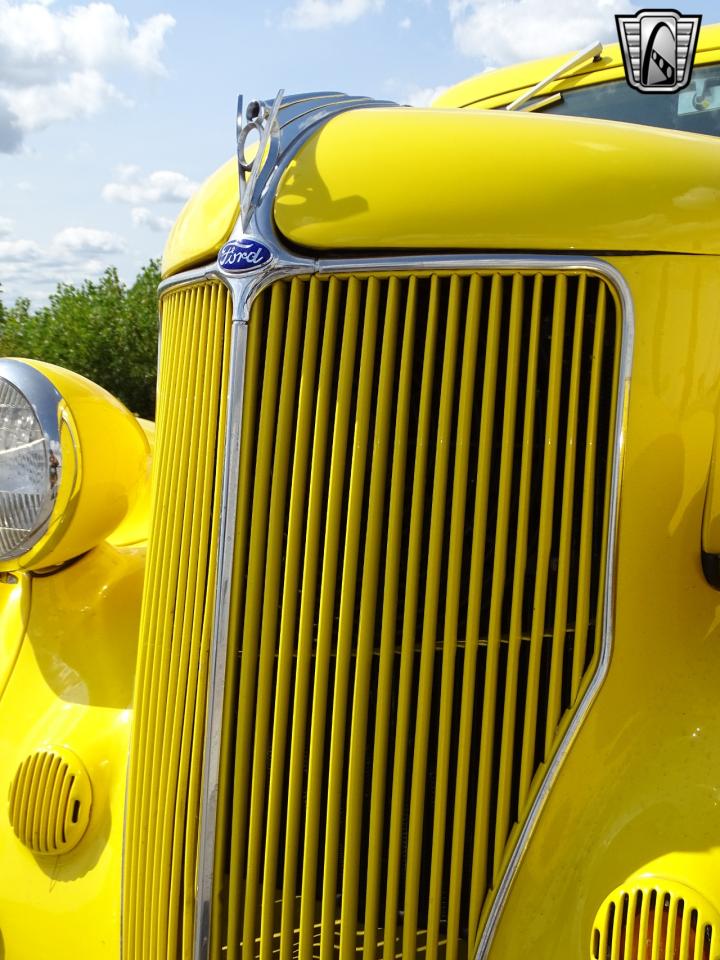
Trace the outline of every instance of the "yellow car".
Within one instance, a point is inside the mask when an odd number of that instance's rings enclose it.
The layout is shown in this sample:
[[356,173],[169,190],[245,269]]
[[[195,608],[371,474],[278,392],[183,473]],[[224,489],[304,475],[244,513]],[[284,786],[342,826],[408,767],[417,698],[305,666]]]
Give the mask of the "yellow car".
[[482,960],[716,960],[720,955],[720,432],[720,26],[701,30],[690,86],[658,97],[627,85],[618,45],[481,75],[445,92],[431,109],[411,109],[333,93],[278,97],[238,111],[238,155],[204,185],[174,226],[164,257],[157,426],[137,421],[104,391],[70,372],[35,361],[0,360],[0,783],[8,799],[0,820],[0,958],[220,959],[434,957]]

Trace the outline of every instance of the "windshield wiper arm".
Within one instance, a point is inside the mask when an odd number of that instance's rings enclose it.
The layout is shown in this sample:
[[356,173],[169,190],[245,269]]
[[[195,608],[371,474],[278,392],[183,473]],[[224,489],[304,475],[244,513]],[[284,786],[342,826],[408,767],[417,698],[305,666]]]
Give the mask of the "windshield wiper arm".
[[511,102],[505,109],[510,111],[519,109],[529,100],[554,81],[561,78],[575,68],[590,60],[596,61],[600,59],[603,47],[601,42],[595,42],[582,50],[569,60],[530,89]]

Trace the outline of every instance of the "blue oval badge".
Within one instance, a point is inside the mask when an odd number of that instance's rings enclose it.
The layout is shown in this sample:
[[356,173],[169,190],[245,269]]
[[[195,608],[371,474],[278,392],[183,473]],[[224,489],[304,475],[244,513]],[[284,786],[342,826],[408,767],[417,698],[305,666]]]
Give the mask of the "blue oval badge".
[[224,244],[218,255],[218,263],[220,267],[227,271],[235,273],[256,269],[268,263],[272,258],[272,254],[269,248],[259,241],[248,238],[237,240],[231,240]]

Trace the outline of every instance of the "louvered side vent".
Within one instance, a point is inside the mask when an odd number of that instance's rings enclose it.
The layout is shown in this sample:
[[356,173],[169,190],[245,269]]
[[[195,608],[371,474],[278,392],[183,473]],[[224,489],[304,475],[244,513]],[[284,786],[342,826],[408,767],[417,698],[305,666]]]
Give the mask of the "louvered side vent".
[[236,549],[235,619],[231,628],[220,775],[212,938],[213,958],[320,957],[473,956],[491,899],[544,772],[597,667],[602,631],[611,470],[622,324],[616,294],[603,278],[577,273],[485,272],[298,278],[274,283],[252,306],[246,367]]
[[69,852],[80,842],[89,824],[92,805],[92,791],[90,779],[81,761],[70,751],[64,748],[53,748],[34,752],[20,764],[11,784],[9,802],[9,816],[14,831],[19,840],[36,854],[57,855]]
[[126,816],[123,937],[124,956],[133,960],[191,956],[199,810],[203,755],[208,654],[214,607],[230,337],[232,310],[230,296],[223,284],[212,281],[178,289],[163,297],[157,435],[153,470],[154,512],[146,567]]
[[594,923],[590,953],[591,960],[717,960],[720,954],[718,933],[720,921],[717,911],[694,891],[678,883],[650,879],[645,883],[617,889],[601,906]]

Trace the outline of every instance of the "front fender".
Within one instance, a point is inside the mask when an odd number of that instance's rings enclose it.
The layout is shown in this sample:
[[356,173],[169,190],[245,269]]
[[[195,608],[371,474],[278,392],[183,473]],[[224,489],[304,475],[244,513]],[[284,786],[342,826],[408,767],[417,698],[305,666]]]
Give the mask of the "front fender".
[[[0,662],[8,677],[0,702],[0,796],[7,798],[15,773],[29,754],[60,748],[73,752],[87,772],[93,789],[88,828],[74,849],[60,855],[36,854],[13,833],[6,800],[0,811],[0,957],[15,960],[26,958],[116,958],[120,939],[120,902],[124,801],[130,715],[144,565],[144,549],[117,549],[105,544],[51,575],[25,577],[16,586],[0,585],[0,625],[12,622],[13,630],[3,634]],[[40,781],[32,802],[38,810],[49,788]]]

